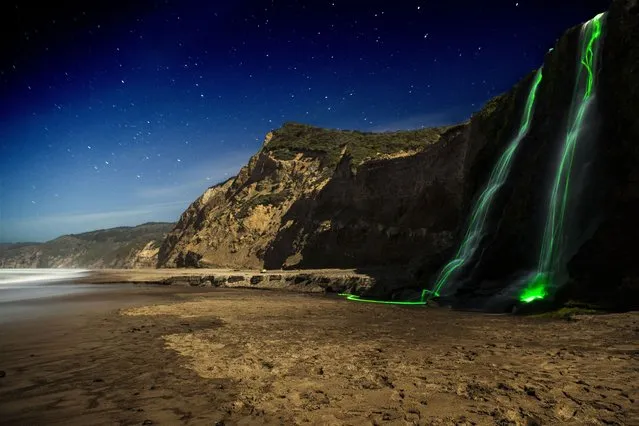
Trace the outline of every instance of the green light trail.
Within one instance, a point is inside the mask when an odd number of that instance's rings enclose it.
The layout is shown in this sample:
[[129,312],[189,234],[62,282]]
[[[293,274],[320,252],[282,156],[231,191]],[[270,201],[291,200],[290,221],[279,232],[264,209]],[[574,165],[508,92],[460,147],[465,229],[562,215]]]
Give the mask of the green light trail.
[[436,281],[431,290],[422,290],[421,301],[426,301],[434,296],[439,296],[441,291],[447,284],[451,278],[464,264],[470,260],[480,244],[483,235],[489,212],[495,196],[504,183],[510,171],[513,159],[521,141],[529,131],[535,103],[537,90],[542,78],[542,69],[540,68],[535,75],[527,100],[519,130],[516,136],[510,143],[499,159],[492,171],[487,184],[473,207],[471,218],[468,224],[466,232],[461,244],[454,258],[445,265],[440,272]]
[[341,293],[337,295],[347,297],[347,300],[360,302],[371,303],[383,304],[402,305],[424,305],[428,302],[424,301],[392,301],[373,299],[367,299],[359,297],[359,296],[347,293]]
[[565,237],[564,228],[569,197],[571,171],[578,142],[582,128],[583,121],[591,103],[591,99],[595,86],[595,80],[598,63],[598,53],[602,31],[603,13],[596,16],[582,26],[580,40],[580,55],[577,73],[575,94],[572,102],[569,124],[551,192],[548,213],[543,235],[541,250],[535,277],[528,285],[520,295],[520,301],[528,303],[546,296],[553,285],[554,275],[560,265],[562,244]]

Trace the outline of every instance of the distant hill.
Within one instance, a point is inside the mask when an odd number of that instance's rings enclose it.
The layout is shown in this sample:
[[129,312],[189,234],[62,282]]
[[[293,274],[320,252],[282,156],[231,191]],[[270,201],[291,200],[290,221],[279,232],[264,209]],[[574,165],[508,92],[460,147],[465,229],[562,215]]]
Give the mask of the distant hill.
[[157,260],[157,251],[167,233],[174,227],[174,223],[164,223],[150,222],[133,227],[119,227],[99,230],[78,234],[65,235],[44,243],[17,243],[13,244],[5,243],[0,244],[0,268],[134,268],[155,267]]

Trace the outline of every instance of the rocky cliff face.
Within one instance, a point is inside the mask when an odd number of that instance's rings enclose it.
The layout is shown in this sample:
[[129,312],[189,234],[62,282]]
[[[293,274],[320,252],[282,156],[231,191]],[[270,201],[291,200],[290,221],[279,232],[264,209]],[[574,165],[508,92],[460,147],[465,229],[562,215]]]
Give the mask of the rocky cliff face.
[[175,228],[169,235],[160,249],[159,265],[179,267],[214,266],[249,268],[261,268],[266,247],[275,237],[281,225],[282,217],[294,201],[306,193],[316,190],[325,180],[319,158],[312,155],[295,154],[291,159],[281,160],[268,150],[262,150],[250,160],[249,164],[242,169],[236,178],[210,188],[184,212]]
[[169,223],[148,223],[134,227],[121,227],[96,231],[80,234],[62,236],[48,242],[39,244],[7,244],[0,246],[0,268],[146,268],[155,267],[160,243],[175,224]]
[[[159,266],[214,266],[263,268],[297,268],[399,266],[411,272],[414,287],[430,286],[435,274],[458,246],[470,208],[507,143],[516,135],[533,74],[528,75],[509,92],[492,100],[466,123],[446,128],[385,134],[333,131],[290,123],[268,135],[263,146],[236,178],[211,188],[186,211],[159,251]],[[579,192],[579,207],[570,219],[573,245],[568,256],[567,284],[563,298],[638,300],[639,274],[636,245],[639,235],[634,222],[639,216],[639,50],[639,7],[636,0],[615,0],[612,5],[604,29],[601,64],[596,91],[596,113],[589,118],[587,132],[593,160],[575,192]],[[565,133],[576,73],[579,33],[579,26],[566,32],[543,61],[544,72],[529,133],[521,143],[507,182],[497,197],[489,221],[480,259],[459,295],[468,298],[488,297],[506,286],[523,273],[535,269],[547,210],[549,182],[555,174],[557,147]]]
[[[357,132],[328,130],[292,123],[267,136],[263,147],[240,172],[236,178],[211,188],[186,211],[160,249],[159,266],[211,266],[250,268],[274,268],[344,267],[404,263],[419,252],[416,248],[438,252],[451,244],[461,204],[459,163],[464,159],[463,126],[386,134],[368,134]],[[437,214],[447,208],[448,217]]]
[[410,267],[423,279],[434,272],[454,249],[460,224],[469,208],[469,200],[478,186],[469,184],[469,175],[475,180],[483,179],[492,159],[517,129],[510,123],[518,123],[532,74],[511,92],[494,99],[467,123],[443,128],[381,134],[328,130],[290,122],[268,135],[262,148],[235,178],[210,188],[186,210],[159,250],[159,267],[315,268],[343,268],[383,266]]

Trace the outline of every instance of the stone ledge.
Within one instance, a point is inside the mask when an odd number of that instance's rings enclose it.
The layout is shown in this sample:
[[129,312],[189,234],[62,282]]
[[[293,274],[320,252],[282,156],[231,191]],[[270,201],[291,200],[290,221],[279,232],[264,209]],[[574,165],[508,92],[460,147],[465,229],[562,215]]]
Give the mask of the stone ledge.
[[338,293],[345,292],[361,293],[372,288],[375,283],[375,279],[368,276],[346,274],[338,276],[334,276],[311,273],[302,272],[294,274],[277,274],[259,273],[255,274],[243,273],[204,275],[179,275],[165,278],[160,281],[161,284],[179,286],[206,287],[233,288],[251,288],[278,289],[302,292],[334,292]]

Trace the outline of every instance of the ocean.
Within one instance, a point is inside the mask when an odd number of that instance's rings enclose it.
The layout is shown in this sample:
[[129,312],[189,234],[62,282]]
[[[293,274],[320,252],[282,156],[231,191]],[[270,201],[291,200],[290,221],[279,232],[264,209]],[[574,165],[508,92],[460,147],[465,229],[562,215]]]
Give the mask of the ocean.
[[[86,275],[90,271],[79,269],[0,269],[0,303],[13,302],[24,300],[52,297],[87,291],[100,286],[94,285],[75,284],[71,281]],[[2,308],[0,304],[0,313]]]
[[0,269],[0,323],[6,322],[17,319],[35,319],[54,312],[58,312],[69,305],[69,298],[64,296],[81,295],[85,293],[104,293],[114,289],[114,285],[86,284],[77,281],[77,279],[87,275],[90,271],[82,269]]

